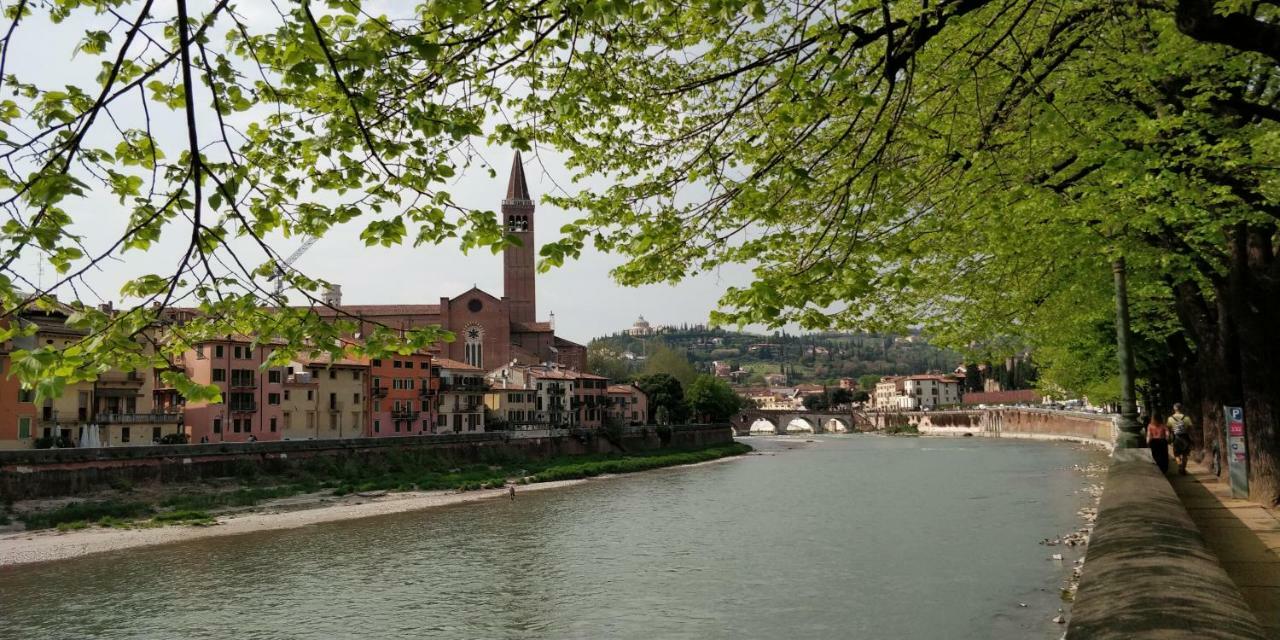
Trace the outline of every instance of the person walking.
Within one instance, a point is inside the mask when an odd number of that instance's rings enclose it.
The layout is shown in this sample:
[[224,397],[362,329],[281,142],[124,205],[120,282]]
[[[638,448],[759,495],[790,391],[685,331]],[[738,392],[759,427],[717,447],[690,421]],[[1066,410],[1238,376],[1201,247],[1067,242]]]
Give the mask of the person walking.
[[1174,403],[1173,408],[1173,414],[1167,419],[1167,425],[1172,432],[1174,457],[1178,462],[1178,468],[1179,474],[1186,475],[1186,467],[1191,447],[1191,442],[1189,434],[1189,429],[1192,423],[1189,417],[1184,416],[1181,403]]
[[514,501],[516,493],[515,485],[510,483],[509,488],[509,494],[510,500]]
[[1167,474],[1169,465],[1169,453],[1168,428],[1153,418],[1149,422],[1146,429],[1146,436],[1153,460],[1162,472]]

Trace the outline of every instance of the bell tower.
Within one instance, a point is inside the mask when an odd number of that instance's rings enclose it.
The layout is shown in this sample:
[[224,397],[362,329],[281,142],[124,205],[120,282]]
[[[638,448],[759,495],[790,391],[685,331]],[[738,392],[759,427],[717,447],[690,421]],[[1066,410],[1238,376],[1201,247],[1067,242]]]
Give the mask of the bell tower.
[[517,151],[512,165],[506,195],[501,205],[502,221],[505,232],[519,239],[520,246],[509,246],[504,249],[504,293],[510,312],[510,320],[514,322],[536,322],[534,219],[534,204],[529,192],[519,151]]

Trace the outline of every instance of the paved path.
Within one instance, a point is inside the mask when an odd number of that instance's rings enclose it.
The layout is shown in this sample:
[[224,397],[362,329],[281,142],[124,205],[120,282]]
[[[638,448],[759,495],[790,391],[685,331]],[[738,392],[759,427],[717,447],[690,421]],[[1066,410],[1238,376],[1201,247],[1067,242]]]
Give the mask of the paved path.
[[1207,545],[1217,556],[1223,567],[1239,588],[1244,598],[1262,625],[1273,632],[1271,637],[1280,638],[1280,513],[1250,501],[1231,498],[1225,472],[1221,482],[1207,471],[1207,467],[1191,465],[1188,476],[1179,476],[1173,469],[1177,464],[1171,464],[1170,482],[1203,535]]

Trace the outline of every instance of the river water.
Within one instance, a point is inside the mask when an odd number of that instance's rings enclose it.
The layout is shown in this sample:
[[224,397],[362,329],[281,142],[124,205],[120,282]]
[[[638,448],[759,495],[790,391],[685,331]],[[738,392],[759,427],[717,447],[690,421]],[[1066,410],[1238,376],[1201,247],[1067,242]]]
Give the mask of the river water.
[[1059,590],[1071,562],[1049,561],[1052,550],[1037,543],[1078,527],[1085,478],[1071,467],[1099,461],[1103,454],[1073,445],[1003,440],[899,438],[855,435],[746,439],[762,453],[731,461],[651,472],[492,501],[296,529],[131,550],[42,565],[0,568],[0,638],[307,638],[785,638],[949,639],[1058,638],[1063,628],[1050,621],[1061,605]]

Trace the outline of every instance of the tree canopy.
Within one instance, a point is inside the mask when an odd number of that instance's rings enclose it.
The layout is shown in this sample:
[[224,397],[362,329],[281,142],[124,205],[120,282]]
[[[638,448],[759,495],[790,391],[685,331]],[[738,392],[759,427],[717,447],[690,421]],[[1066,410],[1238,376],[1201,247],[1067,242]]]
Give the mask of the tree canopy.
[[723,380],[711,375],[701,374],[696,377],[686,390],[685,397],[695,419],[708,421],[713,423],[726,422],[742,408],[744,400]]
[[[30,72],[0,69],[0,206],[8,215],[0,258],[0,300],[7,321],[25,309],[54,306],[52,295],[81,298],[84,275],[104,260],[141,255],[176,237],[184,245],[167,268],[151,259],[122,288],[123,310],[76,305],[71,320],[89,336],[66,348],[39,348],[13,353],[14,372],[48,396],[68,381],[93,379],[105,366],[153,366],[203,336],[252,332],[280,342],[279,360],[298,350],[413,351],[443,336],[431,327],[402,336],[387,326],[347,343],[353,324],[319,317],[321,284],[284,265],[269,238],[322,234],[340,223],[357,222],[368,245],[457,241],[465,249],[500,249],[511,241],[491,214],[455,204],[446,184],[459,171],[482,170],[476,145],[551,146],[564,152],[576,177],[605,176],[612,186],[547,198],[582,215],[541,251],[544,269],[576,256],[588,243],[628,260],[614,274],[624,284],[672,282],[731,263],[753,264],[753,283],[726,291],[715,322],[887,329],[921,326],[937,342],[994,356],[1030,348],[1046,355],[1043,379],[1084,391],[1104,383],[1110,368],[1102,328],[1110,321],[1111,263],[1123,257],[1131,273],[1134,329],[1149,404],[1180,396],[1215,424],[1225,403],[1246,407],[1254,496],[1280,499],[1280,312],[1280,262],[1277,258],[1280,4],[1271,0],[1078,0],[970,0],[906,1],[658,0],[431,0],[394,16],[373,15],[359,0],[305,1],[251,22],[224,0],[190,13],[184,0],[160,10],[151,0],[7,4],[3,65],[44,45],[23,37],[36,21],[78,32],[77,63],[99,69],[97,77],[57,86]],[[77,229],[106,196],[128,211],[115,237],[90,239]],[[38,256],[58,272],[53,286],[38,286],[16,265]],[[195,308],[192,321],[169,324],[152,349],[142,344],[175,305]],[[290,309],[269,288],[275,274],[308,302]],[[4,338],[33,330],[11,320]],[[165,113],[179,126],[154,126]]]

